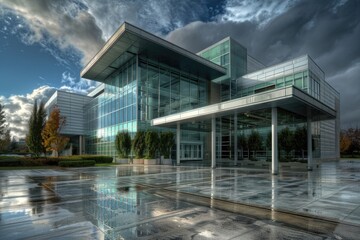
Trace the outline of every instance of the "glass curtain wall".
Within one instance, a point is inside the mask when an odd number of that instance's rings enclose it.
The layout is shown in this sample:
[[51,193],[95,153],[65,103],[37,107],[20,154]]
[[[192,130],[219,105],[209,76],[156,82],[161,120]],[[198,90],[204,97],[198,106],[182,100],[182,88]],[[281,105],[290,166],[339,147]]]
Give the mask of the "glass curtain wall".
[[[201,107],[206,106],[208,102],[208,84],[207,80],[189,74],[149,60],[150,59],[140,58],[139,63],[138,107],[138,129],[145,131],[150,127],[150,122],[152,119]],[[203,160],[205,149],[204,143],[206,134],[201,129],[200,123],[184,124],[181,127],[181,151],[180,155],[182,160]],[[157,128],[151,127],[152,130],[165,131],[173,131],[175,134],[175,128]],[[173,159],[176,156],[174,146]]]
[[151,120],[160,117],[200,107],[207,105],[207,84],[206,80],[188,74],[168,67],[164,65],[157,64],[146,59],[140,59],[139,64],[139,73],[140,77],[138,93],[139,109],[138,119],[145,129],[149,126]]
[[136,59],[135,57],[125,64],[105,81],[106,83],[105,88],[103,93],[96,97],[88,104],[84,107],[87,131],[86,144],[87,152],[90,154],[98,154],[116,156],[114,144],[115,137],[118,132],[125,130],[129,131],[131,135],[134,135],[137,129],[137,123],[136,119],[137,113],[136,109],[137,99],[136,93],[137,89],[136,81],[137,77],[136,64]]
[[219,65],[224,67],[227,71],[226,75],[216,79],[212,81],[220,85],[220,97],[221,101],[233,99],[237,91],[236,79],[245,74],[247,70],[247,49],[232,39],[231,38],[227,38],[200,52],[199,55]]
[[[271,161],[271,109],[265,109],[246,113],[241,113],[237,114],[237,129],[236,133],[237,141],[238,160]],[[278,112],[279,160],[282,161],[287,161],[304,160],[303,158],[307,156],[306,119],[303,117],[280,108],[278,108]],[[316,124],[312,124],[313,138],[313,153],[316,157],[319,153],[318,134],[319,128]],[[233,115],[228,118],[233,118]],[[224,156],[224,151],[221,152]]]

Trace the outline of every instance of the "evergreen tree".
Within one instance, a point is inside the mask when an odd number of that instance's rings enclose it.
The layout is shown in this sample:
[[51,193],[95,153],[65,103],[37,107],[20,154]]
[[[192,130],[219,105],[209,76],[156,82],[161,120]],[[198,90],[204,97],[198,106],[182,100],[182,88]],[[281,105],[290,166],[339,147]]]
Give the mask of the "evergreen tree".
[[262,138],[258,131],[254,130],[252,130],[248,138],[248,146],[251,152],[252,150],[253,152],[253,158],[256,159],[256,151],[260,150],[261,149],[263,144],[262,143]]
[[26,137],[26,143],[28,147],[30,152],[36,156],[34,157],[39,157],[41,153],[45,153],[45,149],[43,145],[42,138],[41,134],[44,127],[46,115],[44,107],[44,103],[42,101],[38,106],[37,101],[35,101],[31,115],[28,124],[29,131]]
[[293,141],[294,147],[296,150],[301,152],[302,158],[303,160],[304,158],[304,152],[307,148],[307,127],[303,126],[301,127],[297,127],[294,133],[293,138],[294,138]]
[[2,135],[5,134],[6,130],[6,122],[5,115],[3,107],[4,106],[0,104],[0,137],[4,136]]
[[118,132],[115,139],[115,147],[117,151],[120,158],[128,158],[129,155],[131,150],[131,138],[129,133],[127,132],[129,131],[124,131],[122,132]]
[[11,138],[10,134],[10,130],[6,130],[2,136],[0,138],[0,151],[6,151],[10,150]]
[[46,122],[41,134],[43,141],[43,146],[49,151],[54,151],[56,155],[57,156],[66,146],[69,141],[69,138],[65,137],[60,134],[60,132],[63,126],[65,126],[66,122],[66,118],[60,115],[60,111],[59,108],[55,107],[51,112],[49,117],[47,121]]
[[286,127],[279,132],[278,139],[280,150],[283,150],[286,154],[286,159],[283,160],[290,160],[290,154],[293,149],[294,151],[294,133],[287,127]]
[[167,158],[171,159],[171,150],[172,148],[175,144],[174,133],[169,131],[170,132],[161,132],[159,138],[160,143],[159,148],[161,155],[165,156],[163,157],[169,157]]

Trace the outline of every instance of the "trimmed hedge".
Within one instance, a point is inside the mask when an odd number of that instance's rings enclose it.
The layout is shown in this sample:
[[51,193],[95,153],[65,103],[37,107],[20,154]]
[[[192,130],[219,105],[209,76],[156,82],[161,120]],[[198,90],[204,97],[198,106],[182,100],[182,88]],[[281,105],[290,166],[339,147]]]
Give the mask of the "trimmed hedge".
[[113,157],[108,156],[94,155],[83,155],[79,157],[83,160],[93,160],[97,163],[112,163],[113,161]]
[[32,166],[58,166],[60,161],[61,162],[81,162],[89,160],[93,160],[96,163],[112,163],[113,159],[113,158],[108,156],[90,155],[84,155],[80,156],[76,155],[78,156],[59,157],[35,158],[28,157],[8,156],[0,156],[0,167],[6,167],[27,166],[25,167]]
[[93,160],[83,160],[79,161],[75,160],[76,161],[61,161],[57,164],[61,167],[83,167],[94,166],[96,162]]
[[57,165],[57,162],[53,162],[52,160],[44,158],[25,158],[21,160],[22,164],[22,166],[43,166],[50,165],[51,162],[51,165]]
[[1,159],[0,163],[0,167],[18,166],[21,166],[22,164],[21,160],[17,159]]

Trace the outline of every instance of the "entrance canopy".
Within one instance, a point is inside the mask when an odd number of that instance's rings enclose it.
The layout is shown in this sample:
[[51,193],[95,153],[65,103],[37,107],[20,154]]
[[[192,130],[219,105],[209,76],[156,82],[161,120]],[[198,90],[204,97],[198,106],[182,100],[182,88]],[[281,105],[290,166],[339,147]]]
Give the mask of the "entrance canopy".
[[81,77],[97,81],[104,82],[106,78],[110,75],[130,59],[136,55],[142,56],[149,59],[162,63],[174,68],[194,75],[206,79],[214,79],[226,74],[226,69],[189,51],[175,45],[165,40],[138,28],[126,22],[125,21],[103,47],[85,67],[81,72]]
[[299,89],[293,86],[292,86],[282,88],[260,93],[223,102],[187,111],[158,118],[152,120],[152,126],[170,126],[178,123],[182,123],[205,120],[211,118],[224,116],[235,113],[248,112],[261,109],[276,107],[282,108],[286,110],[300,115],[306,117],[310,115],[313,121],[331,119],[336,119],[336,111]]

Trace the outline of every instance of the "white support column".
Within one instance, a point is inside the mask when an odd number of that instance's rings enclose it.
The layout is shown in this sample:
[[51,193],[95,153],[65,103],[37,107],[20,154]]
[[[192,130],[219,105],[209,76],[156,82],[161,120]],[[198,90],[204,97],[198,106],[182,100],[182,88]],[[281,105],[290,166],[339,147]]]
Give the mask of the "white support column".
[[214,116],[211,120],[211,166],[212,168],[216,168],[216,119]]
[[238,157],[238,144],[237,127],[237,113],[235,113],[234,116],[234,163],[235,167],[237,165]]
[[180,165],[180,133],[181,135],[180,130],[180,123],[177,123],[176,139],[176,157],[177,165]]
[[272,134],[272,174],[276,175],[278,172],[279,167],[278,164],[278,136],[277,129],[278,125],[277,116],[277,109],[278,108],[274,107],[272,109],[272,124],[271,128]]
[[312,170],[313,166],[313,162],[312,145],[312,130],[311,117],[312,116],[308,115],[307,120],[307,147],[308,159],[307,164],[308,164],[307,168],[308,170]]

